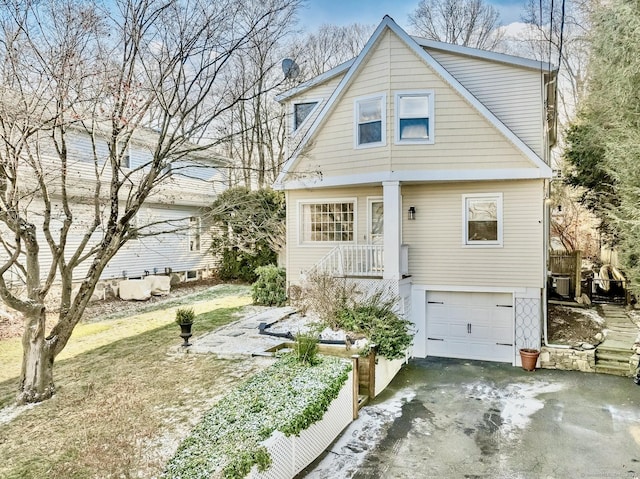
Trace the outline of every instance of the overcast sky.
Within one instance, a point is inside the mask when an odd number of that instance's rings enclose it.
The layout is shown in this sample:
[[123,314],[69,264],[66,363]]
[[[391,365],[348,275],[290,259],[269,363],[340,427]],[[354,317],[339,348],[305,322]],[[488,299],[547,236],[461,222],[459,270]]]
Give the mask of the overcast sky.
[[[331,24],[342,25],[356,23],[378,25],[386,13],[390,16],[404,29],[408,28],[408,16],[417,6],[420,0],[307,0],[307,6],[300,10],[301,27],[305,30],[314,29],[323,24]],[[499,10],[501,23],[505,25],[519,21],[526,0],[488,0]]]

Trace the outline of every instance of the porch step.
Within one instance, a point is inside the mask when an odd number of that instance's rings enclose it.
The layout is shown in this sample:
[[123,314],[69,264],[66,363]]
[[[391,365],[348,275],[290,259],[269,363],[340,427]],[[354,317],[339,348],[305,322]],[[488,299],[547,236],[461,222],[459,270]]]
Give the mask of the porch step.
[[617,362],[621,363],[628,364],[631,356],[631,351],[611,350],[598,351],[596,353],[596,364],[602,361]]

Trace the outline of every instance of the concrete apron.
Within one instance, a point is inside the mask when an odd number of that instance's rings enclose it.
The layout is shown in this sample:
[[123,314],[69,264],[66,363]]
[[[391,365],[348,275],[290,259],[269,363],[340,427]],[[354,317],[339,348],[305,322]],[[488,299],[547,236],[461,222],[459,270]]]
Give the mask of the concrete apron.
[[[538,370],[530,373],[506,364],[432,358],[425,360],[414,360],[404,367],[385,392],[360,412],[362,417],[343,433],[343,437],[307,477],[364,478],[634,478],[640,477],[640,388],[629,378],[569,371]],[[399,404],[398,413],[376,429],[365,423],[373,417],[382,418],[385,405],[395,401]],[[355,450],[361,457],[356,465],[347,459]]]

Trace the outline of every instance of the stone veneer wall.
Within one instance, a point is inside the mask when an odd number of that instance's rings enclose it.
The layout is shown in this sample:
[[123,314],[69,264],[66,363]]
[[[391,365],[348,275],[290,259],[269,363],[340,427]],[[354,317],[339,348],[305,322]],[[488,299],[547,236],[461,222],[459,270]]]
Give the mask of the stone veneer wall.
[[570,370],[575,370],[585,372],[595,372],[595,349],[589,350],[554,348],[544,346],[541,350],[539,359],[541,368],[549,369]]

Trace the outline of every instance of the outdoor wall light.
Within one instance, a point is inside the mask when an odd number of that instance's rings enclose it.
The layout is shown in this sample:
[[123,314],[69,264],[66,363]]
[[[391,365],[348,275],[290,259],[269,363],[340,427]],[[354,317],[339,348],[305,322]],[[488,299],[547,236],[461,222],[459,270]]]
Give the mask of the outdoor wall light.
[[410,206],[408,210],[408,219],[411,220],[415,220],[416,210],[417,209],[413,206]]

